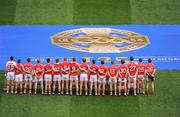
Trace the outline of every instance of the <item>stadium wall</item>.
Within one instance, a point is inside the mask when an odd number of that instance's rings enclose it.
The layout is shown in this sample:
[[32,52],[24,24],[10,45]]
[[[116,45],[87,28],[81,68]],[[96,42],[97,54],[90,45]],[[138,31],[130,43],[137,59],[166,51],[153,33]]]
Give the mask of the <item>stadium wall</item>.
[[[148,58],[152,58],[152,59],[157,67],[157,69],[180,69],[180,25],[92,25],[81,25],[73,26],[71,25],[51,26],[45,25],[47,26],[0,26],[0,69],[4,71],[6,62],[10,56],[14,56],[15,60],[20,59],[22,60],[22,64],[26,62],[27,57],[30,57],[32,59],[32,63],[36,63],[35,62],[37,58],[42,58],[43,64],[46,58],[51,58],[52,64],[57,57],[62,61],[63,57],[67,57],[70,62],[73,56],[78,59],[78,62],[81,62],[81,58],[86,57],[90,65],[92,59],[96,59],[98,64],[99,64],[101,60],[105,60],[107,66],[109,65],[111,60],[115,60],[117,65],[119,65],[122,58],[128,60],[130,56],[134,56],[136,61],[141,57],[146,62]],[[56,46],[57,45],[52,44],[50,37],[60,32],[66,31],[67,30],[78,29],[81,28],[106,28],[121,29],[136,32],[143,35],[148,36],[150,43],[143,47],[139,49],[124,52],[106,53],[92,53],[73,50],[68,49]]]

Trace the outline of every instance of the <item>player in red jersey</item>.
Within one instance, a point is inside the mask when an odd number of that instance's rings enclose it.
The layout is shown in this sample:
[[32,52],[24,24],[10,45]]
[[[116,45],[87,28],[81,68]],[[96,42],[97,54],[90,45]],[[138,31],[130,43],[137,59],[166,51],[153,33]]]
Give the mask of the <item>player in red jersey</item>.
[[76,62],[76,58],[73,58],[72,64],[71,62],[70,64],[70,95],[72,95],[72,90],[73,80],[75,82],[76,86],[76,95],[79,95],[78,90],[79,92],[78,80],[78,76],[79,66]]
[[123,59],[121,60],[121,64],[118,68],[119,72],[118,71],[119,77],[118,82],[119,80],[119,85],[118,89],[119,95],[121,95],[122,85],[123,82],[124,84],[124,94],[126,97],[127,90],[127,86],[126,88],[127,84],[127,80],[128,72],[128,68],[125,64],[125,60]]
[[[44,72],[45,86],[45,95],[48,95],[46,94],[49,93],[49,95],[51,95],[51,86],[52,76],[53,68],[51,64],[50,63],[50,58],[47,58],[46,62],[47,60],[47,62],[44,66]],[[47,93],[47,88],[48,90],[49,92],[48,91]]]
[[34,80],[34,94],[38,93],[37,92],[37,86],[38,82],[40,82],[41,90],[41,94],[45,94],[44,93],[43,89],[44,91],[43,80],[44,69],[43,64],[42,64],[40,59],[37,59],[37,62],[34,66],[35,79]]
[[6,90],[8,94],[11,86],[11,92],[12,94],[14,89],[14,85],[15,71],[16,63],[14,61],[14,57],[11,56],[10,59],[6,64],[6,71],[5,75],[7,79]]
[[17,94],[18,83],[20,86],[20,94],[22,94],[22,90],[23,76],[23,64],[22,66],[21,61],[22,60],[18,59],[17,64],[15,70],[16,68],[15,72],[16,76],[15,74],[15,94]]
[[145,70],[145,66],[142,62],[142,60],[143,59],[139,58],[139,62],[137,67],[138,71],[137,76],[137,94],[142,93],[140,94],[145,94],[144,87],[144,82]]
[[89,95],[92,95],[92,90],[93,84],[94,82],[95,94],[96,96],[97,94],[97,78],[98,70],[98,66],[96,65],[96,61],[94,60],[92,60],[92,64],[89,68],[90,74],[90,91]]
[[146,92],[148,95],[148,83],[151,82],[151,91],[153,95],[154,93],[154,79],[155,81],[154,77],[156,70],[155,65],[153,64],[151,59],[148,59],[148,64],[146,64],[146,76],[147,74],[146,83]]
[[118,70],[116,66],[114,65],[114,61],[111,61],[111,65],[108,69],[109,80],[110,86],[110,94],[112,97],[112,88],[114,85],[114,95],[117,95],[117,82]]
[[103,97],[105,94],[105,90],[106,78],[108,70],[106,66],[103,64],[105,64],[104,61],[101,61],[101,65],[99,66],[98,73],[98,84],[99,82],[98,89],[98,95],[100,95],[101,91],[100,93],[101,89],[101,84],[102,86],[102,93]]
[[128,74],[129,72],[128,78],[129,76],[128,81],[128,89],[127,94],[129,94],[130,86],[132,80],[133,82],[134,96],[136,96],[136,83],[137,69],[137,65],[134,61],[134,59],[131,55],[130,60],[130,61],[128,65]]
[[83,83],[84,81],[85,91],[85,95],[88,95],[87,91],[87,87],[88,75],[89,66],[88,65],[86,62],[86,60],[84,57],[82,60],[83,63],[80,65],[80,72],[81,70],[80,79],[80,95],[82,95],[82,89]]
[[60,67],[59,59],[57,59],[56,58],[55,63],[53,66],[53,74],[54,72],[53,79],[53,94],[55,94],[56,84],[58,84],[58,95],[60,95],[61,87],[61,75],[60,71],[61,65]]
[[62,86],[61,90],[62,88],[61,93],[62,95],[64,92],[64,82],[66,82],[66,95],[68,95],[68,87],[69,73],[70,67],[68,61],[67,63],[67,58],[64,58],[64,60],[61,64],[61,68],[62,80]]
[[24,92],[26,95],[26,88],[29,83],[29,92],[31,95],[32,81],[34,73],[34,69],[32,63],[31,65],[31,60],[29,57],[27,60],[27,63],[24,65],[23,70],[25,74],[24,79],[25,82],[24,87]]

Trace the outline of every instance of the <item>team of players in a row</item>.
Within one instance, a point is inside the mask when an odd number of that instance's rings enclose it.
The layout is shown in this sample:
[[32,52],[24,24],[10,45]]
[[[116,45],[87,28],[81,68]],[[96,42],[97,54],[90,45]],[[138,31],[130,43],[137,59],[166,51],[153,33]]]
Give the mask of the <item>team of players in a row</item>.
[[[23,65],[21,64],[21,60],[19,59],[16,64],[11,56],[6,65],[7,71],[6,70],[7,84],[6,90],[8,94],[11,87],[11,93],[18,93],[17,92],[18,84],[20,87],[20,94],[27,93],[26,89],[28,84],[29,93],[31,93],[32,85],[34,82],[34,94],[38,93],[37,92],[37,83],[40,82],[41,88],[41,94],[55,94],[56,85],[58,90],[58,94],[63,94],[65,89],[65,93],[68,94],[70,89],[70,95],[74,94],[73,93],[73,89],[72,87],[75,82],[76,88],[76,95],[82,95],[83,91],[82,90],[83,85],[85,90],[85,95],[92,95],[93,84],[94,86],[94,95],[105,95],[105,85],[109,83],[110,89],[110,95],[117,95],[117,92],[120,96],[123,89],[124,95],[128,95],[131,87],[133,87],[134,95],[141,94],[139,93],[145,94],[144,82],[146,79],[146,92],[148,95],[148,82],[151,81],[152,91],[152,95],[154,92],[154,75],[156,70],[154,65],[151,63],[151,59],[148,59],[148,64],[144,65],[140,57],[138,65],[134,62],[134,58],[130,56],[130,61],[126,66],[125,60],[121,59],[121,64],[117,67],[115,66],[113,61],[111,61],[111,66],[107,67],[104,65],[104,61],[101,61],[101,65],[97,66],[95,60],[92,60],[92,65],[88,66],[86,59],[82,59],[82,64],[78,64],[76,61],[76,58],[73,58],[72,62],[68,62],[65,57],[64,60],[61,64],[57,58],[54,64],[50,64],[50,60],[51,59],[47,58],[47,62],[45,65],[41,64],[41,60],[38,59],[36,64],[32,66],[30,58],[27,59],[27,63]],[[88,93],[88,83],[90,88]],[[14,91],[14,83],[15,85],[15,92]]]

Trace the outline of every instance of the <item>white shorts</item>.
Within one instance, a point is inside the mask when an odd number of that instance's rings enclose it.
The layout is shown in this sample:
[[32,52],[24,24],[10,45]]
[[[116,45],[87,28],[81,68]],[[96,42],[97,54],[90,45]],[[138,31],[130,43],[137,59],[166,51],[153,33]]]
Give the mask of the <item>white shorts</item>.
[[23,74],[17,74],[19,75],[15,75],[15,81],[18,82],[22,82],[23,80]]
[[50,74],[45,74],[44,77],[45,81],[51,81],[52,79],[52,75]]
[[80,74],[80,81],[88,81],[88,75],[86,74]]
[[15,73],[13,72],[7,72],[7,77],[6,75],[7,80],[14,80],[15,76]]
[[62,80],[68,80],[69,78],[69,74],[65,75],[62,74]]
[[32,77],[33,78],[31,74],[25,74],[24,80],[27,81],[32,81]]
[[70,81],[77,81],[78,80],[78,76],[70,76]]
[[119,82],[127,82],[127,79],[125,78],[119,78]]
[[97,82],[97,75],[90,75],[90,82]]
[[[106,83],[106,77],[104,76],[99,76],[98,81],[98,83],[103,84],[101,83]],[[101,79],[102,79],[102,80],[101,81]]]
[[53,81],[61,81],[61,76],[59,75],[54,75],[53,77]]
[[41,76],[37,77],[36,76],[34,80],[35,82],[39,82],[43,81],[43,77]]
[[136,81],[136,77],[134,75],[133,77],[129,77],[128,80],[129,81],[134,80],[132,81]]
[[143,81],[144,79],[144,75],[138,75],[137,78],[138,80]]
[[117,83],[117,78],[109,78],[109,83]]

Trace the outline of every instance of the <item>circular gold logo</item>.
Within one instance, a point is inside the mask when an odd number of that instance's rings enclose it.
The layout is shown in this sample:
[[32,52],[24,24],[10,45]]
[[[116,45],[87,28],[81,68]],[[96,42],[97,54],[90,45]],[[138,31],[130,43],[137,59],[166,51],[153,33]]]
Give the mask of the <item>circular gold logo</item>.
[[86,52],[97,53],[117,53],[122,52],[129,51],[141,48],[149,44],[149,40],[146,36],[133,32],[125,30],[116,29],[108,28],[79,28],[81,29],[66,30],[68,31],[61,32],[54,35],[51,38],[52,43],[58,46],[69,49],[74,50]]

